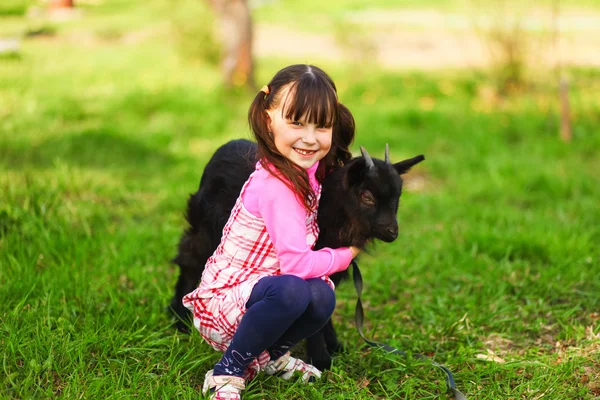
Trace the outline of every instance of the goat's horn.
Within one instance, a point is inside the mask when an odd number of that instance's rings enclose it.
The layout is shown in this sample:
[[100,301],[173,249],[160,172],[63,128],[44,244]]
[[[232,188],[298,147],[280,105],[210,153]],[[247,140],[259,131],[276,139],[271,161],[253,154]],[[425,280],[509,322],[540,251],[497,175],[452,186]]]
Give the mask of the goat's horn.
[[363,146],[360,146],[361,153],[363,157],[364,159],[365,157],[366,166],[370,169],[374,168],[374,163],[367,151]]
[[385,148],[385,161],[387,164],[391,164],[390,160],[389,149],[389,145],[390,144],[386,143]]

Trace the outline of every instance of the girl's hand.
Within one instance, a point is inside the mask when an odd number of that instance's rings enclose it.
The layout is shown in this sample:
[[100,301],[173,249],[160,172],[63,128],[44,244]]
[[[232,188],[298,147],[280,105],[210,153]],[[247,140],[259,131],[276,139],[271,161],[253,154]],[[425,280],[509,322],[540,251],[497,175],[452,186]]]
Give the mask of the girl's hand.
[[350,249],[352,253],[352,257],[353,259],[357,257],[357,256],[360,252],[360,249],[354,246],[350,246],[349,249]]

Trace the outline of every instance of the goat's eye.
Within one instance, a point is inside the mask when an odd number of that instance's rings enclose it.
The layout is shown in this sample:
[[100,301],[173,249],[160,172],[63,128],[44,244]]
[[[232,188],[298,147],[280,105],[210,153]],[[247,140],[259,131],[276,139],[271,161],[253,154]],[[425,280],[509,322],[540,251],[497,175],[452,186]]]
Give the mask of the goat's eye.
[[375,205],[375,200],[373,196],[370,192],[363,192],[361,195],[361,201],[366,205],[371,206]]

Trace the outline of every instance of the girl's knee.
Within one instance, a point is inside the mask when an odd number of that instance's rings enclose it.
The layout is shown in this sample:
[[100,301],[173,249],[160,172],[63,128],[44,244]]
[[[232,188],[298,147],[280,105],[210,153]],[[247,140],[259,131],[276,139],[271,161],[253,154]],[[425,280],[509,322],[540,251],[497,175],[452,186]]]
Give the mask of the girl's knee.
[[305,280],[296,276],[290,275],[278,275],[278,282],[276,294],[281,305],[287,308],[292,312],[302,313],[307,308],[311,301],[311,289]]
[[325,320],[329,319],[335,308],[336,302],[335,292],[326,282],[321,279],[311,279],[307,281],[311,291],[311,299],[310,304],[315,311]]

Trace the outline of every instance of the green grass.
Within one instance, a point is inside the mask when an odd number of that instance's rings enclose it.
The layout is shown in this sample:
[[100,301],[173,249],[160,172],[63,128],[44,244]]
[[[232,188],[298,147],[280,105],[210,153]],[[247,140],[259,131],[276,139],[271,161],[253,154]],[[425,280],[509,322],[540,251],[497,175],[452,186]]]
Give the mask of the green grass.
[[[203,375],[220,357],[198,336],[177,334],[165,312],[178,271],[169,263],[184,225],[183,213],[188,193],[195,191],[205,163],[216,148],[231,138],[248,137],[245,115],[253,94],[221,89],[215,68],[181,60],[167,36],[156,35],[132,44],[120,38],[127,30],[162,24],[165,19],[123,4],[119,15],[89,5],[90,25],[85,20],[57,27],[56,37],[25,40],[20,57],[0,60],[0,398],[198,398]],[[424,184],[404,194],[399,212],[402,233],[394,244],[378,244],[360,258],[364,279],[368,335],[412,352],[427,353],[454,371],[459,388],[472,399],[592,399],[600,396],[599,315],[600,206],[600,76],[596,71],[572,70],[574,142],[566,146],[558,138],[554,87],[539,84],[518,96],[497,103],[478,95],[489,83],[487,75],[462,72],[430,73],[396,73],[324,64],[340,88],[340,99],[353,110],[359,128],[353,151],[362,145],[379,158],[388,142],[393,160],[424,153],[428,159],[413,172]],[[365,350],[353,326],[354,291],[349,283],[339,287],[336,326],[349,352],[338,357],[322,381],[307,387],[262,376],[249,385],[245,398],[302,399],[445,398],[443,374],[425,363]],[[295,59],[258,59],[259,83]],[[102,25],[120,33],[81,43],[68,40],[69,32],[97,31]],[[490,350],[507,362],[497,363],[477,358]]]

